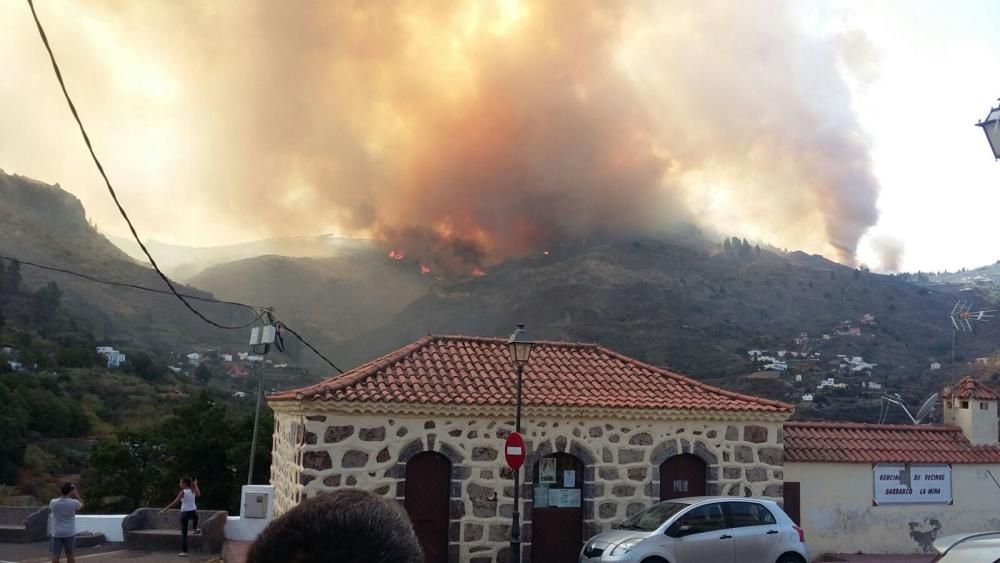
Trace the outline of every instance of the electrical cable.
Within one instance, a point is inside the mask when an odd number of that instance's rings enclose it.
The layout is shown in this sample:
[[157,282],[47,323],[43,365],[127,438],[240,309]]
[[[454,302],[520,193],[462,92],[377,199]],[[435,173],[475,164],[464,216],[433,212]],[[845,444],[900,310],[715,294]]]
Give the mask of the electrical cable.
[[[239,328],[246,328],[258,322],[263,322],[265,317],[268,323],[278,328],[275,345],[278,350],[285,353],[285,344],[280,332],[283,329],[288,331],[307,347],[339,373],[345,372],[289,326],[274,316],[272,311],[268,308],[232,301],[228,301],[191,295],[184,295],[189,299],[207,302],[243,307],[252,311],[256,315],[254,319]],[[0,259],[4,259],[35,268],[67,274],[95,283],[127,288],[165,295],[172,295],[167,291],[125,282],[118,282],[99,278],[68,269],[44,265],[0,254]]]
[[298,339],[303,344],[325,361],[341,375],[345,372],[335,364],[307,341],[293,329],[282,322],[278,321],[277,327],[278,325],[279,329],[285,329]]
[[108,190],[119,212],[126,222],[134,238],[154,269],[165,283],[173,295],[178,299],[193,313],[205,322],[218,328],[229,330],[236,330],[243,329],[246,325],[235,326],[223,324],[210,319],[199,311],[182,295],[178,292],[171,281],[162,271],[149,251],[141,240],[129,216],[119,201],[116,193],[95,151],[77,110],[69,94],[59,67],[48,39],[34,6],[33,0],[27,0],[42,41],[49,55],[55,74],[71,112],[77,124],[92,158],[105,183]]
[[[168,291],[126,282],[120,282],[99,278],[86,274],[62,268],[40,264],[18,258],[0,254],[0,258],[34,268],[61,273],[77,277],[88,281],[113,286],[129,288],[164,295],[173,295]],[[212,303],[238,306],[248,309],[254,313],[255,319],[242,327],[244,328],[258,321],[261,315],[260,311],[267,308],[233,301],[229,301],[187,294],[181,294],[188,299]]]

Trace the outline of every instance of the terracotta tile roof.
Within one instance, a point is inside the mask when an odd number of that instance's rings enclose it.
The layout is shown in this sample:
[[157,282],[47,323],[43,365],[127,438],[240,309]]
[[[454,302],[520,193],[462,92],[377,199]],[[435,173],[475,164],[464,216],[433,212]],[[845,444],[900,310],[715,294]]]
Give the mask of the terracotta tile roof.
[[946,387],[942,393],[942,398],[948,399],[952,398],[965,399],[1000,400],[1000,394],[989,387],[970,376],[966,376],[954,388],[950,387]]
[[896,425],[835,422],[785,422],[784,427],[784,458],[786,462],[867,463],[1000,463],[1000,446],[973,446],[958,427],[935,425]]
[[[269,395],[269,401],[318,400],[358,402],[384,402],[459,405],[513,405],[516,374],[504,339],[460,336],[427,336],[397,351],[316,385]],[[792,405],[736,393],[705,385],[690,378],[631,359],[598,345],[560,342],[536,342],[524,372],[523,397],[525,406],[551,406],[791,413]]]

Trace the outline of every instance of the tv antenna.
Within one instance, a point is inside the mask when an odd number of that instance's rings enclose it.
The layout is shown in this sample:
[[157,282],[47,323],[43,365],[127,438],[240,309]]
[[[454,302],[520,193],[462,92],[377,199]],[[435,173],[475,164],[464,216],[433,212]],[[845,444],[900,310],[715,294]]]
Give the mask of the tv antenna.
[[882,406],[879,422],[880,424],[884,423],[889,411],[889,406],[895,404],[901,408],[913,424],[919,425],[925,419],[932,414],[939,398],[939,393],[934,393],[926,399],[918,410],[916,416],[912,415],[898,393],[894,393],[881,396]]
[[950,315],[950,319],[956,332],[973,332],[972,326],[971,322],[986,322],[994,316],[995,310],[988,310],[972,311],[972,303],[959,300],[954,307]]
[[959,332],[973,333],[972,322],[986,322],[994,316],[995,310],[985,310],[973,311],[971,301],[966,301],[958,300],[955,305],[949,316],[953,326],[952,341],[952,363],[955,363],[957,336]]

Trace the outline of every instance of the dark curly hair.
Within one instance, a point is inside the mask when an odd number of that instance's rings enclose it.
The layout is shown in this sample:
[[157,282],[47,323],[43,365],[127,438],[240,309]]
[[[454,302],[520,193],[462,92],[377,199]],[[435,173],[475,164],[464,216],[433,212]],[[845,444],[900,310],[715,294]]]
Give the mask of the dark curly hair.
[[345,489],[307,499],[271,523],[250,547],[246,563],[423,563],[424,558],[422,550],[406,513],[397,502],[364,491],[353,489]]

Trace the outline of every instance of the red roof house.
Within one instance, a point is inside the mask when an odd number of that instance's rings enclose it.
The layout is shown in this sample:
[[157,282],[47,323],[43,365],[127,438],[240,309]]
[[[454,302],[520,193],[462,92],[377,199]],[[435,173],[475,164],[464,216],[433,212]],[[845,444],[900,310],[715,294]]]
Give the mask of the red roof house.
[[866,424],[843,422],[786,422],[784,426],[784,454],[786,462],[854,463],[868,464],[891,463],[944,464],[960,463],[969,464],[1000,463],[1000,447],[972,445],[959,426]]
[[[508,561],[512,481],[505,460],[505,439],[514,431],[516,376],[505,339],[462,336],[428,336],[398,350],[315,385],[269,395],[268,402],[275,414],[271,475],[278,515],[303,498],[343,487],[360,487],[398,500],[407,508],[413,521],[426,523],[416,532],[435,561]],[[780,500],[782,479],[781,425],[794,412],[791,405],[713,387],[672,371],[647,364],[594,344],[536,341],[523,374],[523,469],[524,554],[538,561],[576,561],[585,539],[660,499],[709,494],[753,495]]]
[[[786,418],[794,408],[789,404],[736,393],[707,385],[685,376],[641,362],[595,344],[542,341],[535,344],[523,375],[523,404],[527,407],[546,408],[548,412],[575,412],[581,409],[616,409],[633,414],[641,410],[662,412],[667,410],[693,412],[774,414]],[[461,336],[427,336],[406,347],[315,385],[270,395],[267,400],[272,404],[288,401],[314,402],[319,401],[373,404],[400,404],[474,406],[481,412],[510,412],[514,404],[516,374],[504,339]]]

